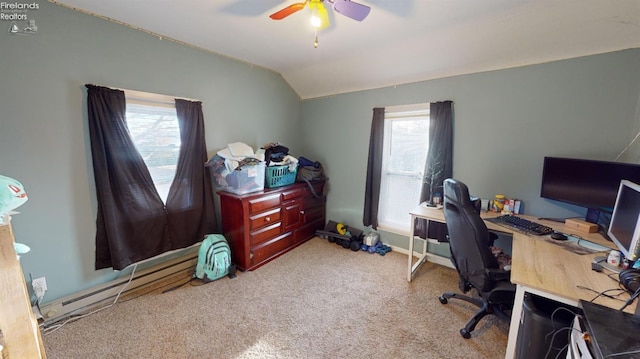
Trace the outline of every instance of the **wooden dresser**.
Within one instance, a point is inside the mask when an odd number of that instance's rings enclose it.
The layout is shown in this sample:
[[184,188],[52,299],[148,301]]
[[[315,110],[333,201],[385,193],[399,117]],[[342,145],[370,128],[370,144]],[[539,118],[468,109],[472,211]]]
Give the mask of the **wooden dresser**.
[[241,270],[253,270],[280,255],[311,238],[315,235],[315,231],[324,227],[325,222],[326,199],[323,194],[324,181],[313,182],[313,188],[320,198],[315,197],[307,183],[295,183],[291,185],[240,195],[221,191],[217,192],[220,197],[222,228],[223,233],[230,245],[233,263]]

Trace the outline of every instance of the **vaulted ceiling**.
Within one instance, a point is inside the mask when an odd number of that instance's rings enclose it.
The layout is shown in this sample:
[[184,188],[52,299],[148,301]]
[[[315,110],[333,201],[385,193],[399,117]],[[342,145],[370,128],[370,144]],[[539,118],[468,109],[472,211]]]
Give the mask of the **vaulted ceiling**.
[[108,0],[54,0],[55,3],[127,24],[146,31],[278,72],[303,99],[463,74],[520,66],[632,48],[640,48],[640,1],[636,0],[352,0],[372,8],[369,14],[361,23],[331,10],[331,3],[346,0],[326,0],[331,26],[318,32],[318,48],[314,47],[314,30],[309,21],[310,11],[308,7],[281,20],[271,20],[269,15],[285,7],[304,0]]

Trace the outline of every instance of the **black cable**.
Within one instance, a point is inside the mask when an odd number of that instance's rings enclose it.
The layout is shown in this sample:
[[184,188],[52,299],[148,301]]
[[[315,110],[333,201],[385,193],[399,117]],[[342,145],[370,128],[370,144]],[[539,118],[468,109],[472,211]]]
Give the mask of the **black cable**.
[[633,354],[640,353],[640,350],[636,350],[632,351],[622,352],[610,354],[604,357],[604,359],[611,358],[617,356]]
[[[579,285],[575,286],[580,289],[588,290],[597,294],[596,297],[592,298],[589,302],[593,302],[596,299],[602,296],[612,299],[616,300],[623,301],[622,299],[616,297],[625,293],[626,293],[626,290],[619,288],[608,289],[604,291],[600,292],[597,291],[590,288]],[[612,295],[606,294],[611,291],[618,291],[621,293],[614,295]]]
[[[544,357],[546,359],[551,352],[552,349],[560,349],[560,352],[556,354],[555,358],[558,358],[558,354],[559,356],[565,348],[569,346],[567,345],[561,348],[552,348],[552,344],[554,339],[555,339],[555,335],[564,330],[568,330],[568,334],[570,337],[572,330],[580,331],[578,330],[572,326],[570,327],[565,327],[561,328],[556,331],[555,332],[552,337],[551,342]],[[567,308],[562,308],[565,309]]]
[[560,311],[565,311],[569,313],[575,317],[578,314],[568,308],[564,307],[558,307],[552,312],[551,317],[551,324],[553,329],[545,335],[545,340],[549,340],[548,339],[551,334],[551,338],[549,341],[549,347],[544,357],[546,359],[551,352],[552,349],[559,350],[558,354],[556,354],[556,358],[567,346],[560,348],[554,348],[553,345],[555,338],[561,331],[565,330],[569,330],[568,335],[570,335],[572,327],[562,327],[556,330],[555,327],[556,323],[554,318],[556,314]]
[[640,293],[640,288],[638,288],[633,294],[624,304],[619,310],[622,311],[636,299]]
[[620,282],[619,281],[619,274],[614,272],[606,275],[610,278],[610,279],[618,283],[619,286],[622,286]]
[[[569,350],[569,343],[567,343],[558,353],[555,357],[554,359],[560,359],[564,358],[559,356],[564,352],[565,349]],[[568,332],[570,333],[570,331]],[[570,334],[568,335],[570,336]],[[566,356],[566,353],[565,354]]]

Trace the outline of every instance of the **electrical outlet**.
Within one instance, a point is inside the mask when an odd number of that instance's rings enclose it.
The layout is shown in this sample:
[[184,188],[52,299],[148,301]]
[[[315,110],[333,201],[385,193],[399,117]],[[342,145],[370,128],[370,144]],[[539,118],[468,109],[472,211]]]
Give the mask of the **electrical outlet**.
[[47,290],[47,286],[45,277],[41,277],[32,280],[32,287],[37,298],[42,298]]

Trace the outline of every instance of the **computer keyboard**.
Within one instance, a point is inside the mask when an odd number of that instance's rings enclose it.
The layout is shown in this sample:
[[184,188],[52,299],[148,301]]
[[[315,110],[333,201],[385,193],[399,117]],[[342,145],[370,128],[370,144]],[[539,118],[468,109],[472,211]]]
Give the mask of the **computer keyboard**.
[[494,218],[486,219],[497,224],[531,235],[544,235],[549,234],[553,232],[553,228],[513,215],[502,215]]

